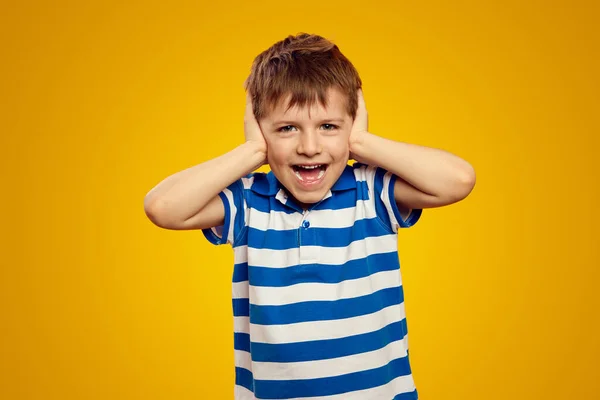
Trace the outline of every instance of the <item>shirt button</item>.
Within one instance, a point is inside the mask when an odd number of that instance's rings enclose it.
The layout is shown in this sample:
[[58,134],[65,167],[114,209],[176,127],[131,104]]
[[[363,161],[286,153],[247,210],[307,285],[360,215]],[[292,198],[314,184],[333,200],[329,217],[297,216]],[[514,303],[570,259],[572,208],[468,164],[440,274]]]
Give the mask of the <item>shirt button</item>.
[[308,228],[310,226],[310,222],[305,220],[302,225],[303,225],[304,228]]

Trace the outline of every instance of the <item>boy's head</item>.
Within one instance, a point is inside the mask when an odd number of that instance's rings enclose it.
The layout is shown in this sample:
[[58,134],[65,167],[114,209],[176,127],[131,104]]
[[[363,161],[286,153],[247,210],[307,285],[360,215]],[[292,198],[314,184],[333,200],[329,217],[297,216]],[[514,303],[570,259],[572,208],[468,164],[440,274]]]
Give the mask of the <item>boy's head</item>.
[[255,116],[260,125],[267,144],[268,162],[274,174],[296,200],[304,206],[320,201],[337,180],[347,164],[349,153],[348,140],[358,105],[357,93],[362,83],[357,71],[335,44],[318,35],[298,34],[276,43],[256,57],[252,66],[251,73],[245,83],[247,91],[251,94]]

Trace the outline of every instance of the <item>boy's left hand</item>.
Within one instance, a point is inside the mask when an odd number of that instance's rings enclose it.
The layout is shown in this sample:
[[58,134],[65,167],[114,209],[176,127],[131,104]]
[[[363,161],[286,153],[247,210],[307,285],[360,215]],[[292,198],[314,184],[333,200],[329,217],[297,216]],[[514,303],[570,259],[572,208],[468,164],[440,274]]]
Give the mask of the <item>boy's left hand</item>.
[[356,154],[353,150],[360,142],[364,134],[368,134],[368,116],[365,103],[363,94],[362,89],[358,89],[358,104],[357,113],[355,118],[353,124],[349,138],[350,158],[362,163],[365,163],[360,160],[360,156]]

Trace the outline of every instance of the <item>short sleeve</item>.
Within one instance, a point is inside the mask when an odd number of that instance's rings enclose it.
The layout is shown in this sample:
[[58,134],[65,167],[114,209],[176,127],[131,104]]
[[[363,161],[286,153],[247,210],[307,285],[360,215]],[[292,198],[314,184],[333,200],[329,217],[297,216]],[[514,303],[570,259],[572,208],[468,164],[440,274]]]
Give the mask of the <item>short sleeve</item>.
[[406,219],[403,219],[394,197],[394,189],[397,176],[390,172],[382,168],[373,166],[363,166],[365,178],[369,191],[373,196],[373,200],[377,216],[385,226],[395,233],[401,228],[409,228],[416,224],[420,218],[422,213],[422,209],[412,209]]
[[229,244],[233,246],[246,226],[246,203],[244,193],[244,187],[242,181],[238,180],[218,194],[224,206],[224,225],[201,230],[208,241],[215,245]]

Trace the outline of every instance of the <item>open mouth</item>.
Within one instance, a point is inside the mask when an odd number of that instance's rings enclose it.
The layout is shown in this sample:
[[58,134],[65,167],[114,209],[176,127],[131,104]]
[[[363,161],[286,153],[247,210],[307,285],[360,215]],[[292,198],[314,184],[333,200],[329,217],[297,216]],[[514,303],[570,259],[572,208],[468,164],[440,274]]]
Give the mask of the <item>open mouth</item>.
[[301,182],[306,183],[313,183],[317,182],[322,179],[328,166],[327,164],[301,164],[299,165],[293,165],[292,167],[296,176]]

